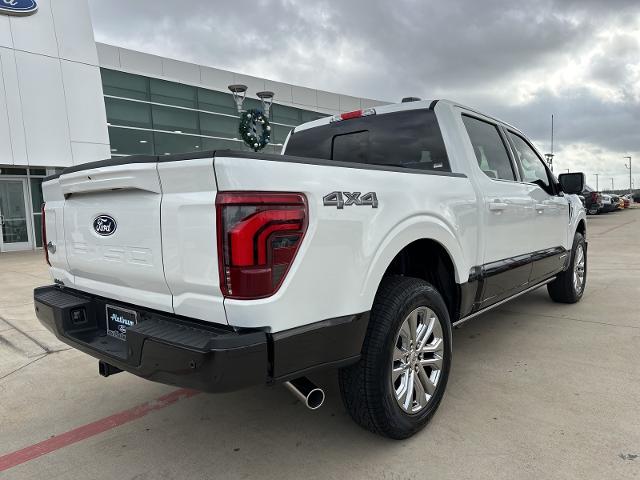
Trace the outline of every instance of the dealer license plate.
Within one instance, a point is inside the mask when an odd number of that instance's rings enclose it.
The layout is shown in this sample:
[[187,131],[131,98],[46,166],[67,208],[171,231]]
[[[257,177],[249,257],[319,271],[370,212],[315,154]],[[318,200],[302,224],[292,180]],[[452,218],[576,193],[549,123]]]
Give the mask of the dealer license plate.
[[110,305],[106,305],[107,334],[115,338],[122,340],[126,340],[126,331],[137,323],[137,312],[130,310]]

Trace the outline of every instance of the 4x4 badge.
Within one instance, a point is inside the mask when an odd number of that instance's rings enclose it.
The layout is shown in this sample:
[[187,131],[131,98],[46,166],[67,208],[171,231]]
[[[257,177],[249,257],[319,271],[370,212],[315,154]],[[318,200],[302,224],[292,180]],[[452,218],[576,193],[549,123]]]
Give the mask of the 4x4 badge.
[[323,202],[324,206],[334,206],[341,210],[346,206],[370,206],[373,208],[378,208],[378,202],[376,192],[369,192],[361,195],[361,192],[345,192],[335,191],[323,196]]

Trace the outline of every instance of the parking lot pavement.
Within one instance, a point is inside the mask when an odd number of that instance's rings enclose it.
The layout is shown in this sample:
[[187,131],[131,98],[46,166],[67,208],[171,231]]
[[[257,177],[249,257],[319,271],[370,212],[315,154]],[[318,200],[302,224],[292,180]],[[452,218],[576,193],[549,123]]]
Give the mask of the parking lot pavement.
[[125,479],[346,478],[530,479],[640,478],[640,309],[636,306],[640,295],[640,208],[588,217],[588,287],[581,304],[561,305],[552,303],[543,288],[473,320],[454,333],[454,359],[448,389],[438,413],[426,429],[407,441],[390,441],[361,430],[349,419],[340,401],[335,375],[328,372],[314,378],[327,389],[327,404],[315,412],[308,411],[281,387],[260,387],[223,395],[195,394],[148,382],[125,373],[104,379],[98,376],[97,361],[63,345],[39,325],[32,312],[31,289],[49,281],[41,254],[0,254],[0,477],[8,479]]

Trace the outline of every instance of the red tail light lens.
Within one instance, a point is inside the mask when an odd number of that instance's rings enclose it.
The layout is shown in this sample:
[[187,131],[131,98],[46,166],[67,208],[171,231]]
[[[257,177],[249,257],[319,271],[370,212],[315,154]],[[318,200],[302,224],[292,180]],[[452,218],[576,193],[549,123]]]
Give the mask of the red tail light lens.
[[51,266],[47,244],[46,232],[45,203],[42,203],[41,208],[41,233],[42,243],[46,261],[49,266]]
[[277,291],[284,279],[294,259],[307,228],[308,210],[305,195],[297,193],[265,193],[227,192],[218,194],[216,201],[219,266],[221,290],[226,297],[241,299],[252,299],[268,297]]
[[333,116],[330,121],[333,122],[338,122],[343,120],[347,120],[371,115],[375,115],[376,113],[375,109],[369,108],[362,110],[362,109],[344,113],[337,115]]

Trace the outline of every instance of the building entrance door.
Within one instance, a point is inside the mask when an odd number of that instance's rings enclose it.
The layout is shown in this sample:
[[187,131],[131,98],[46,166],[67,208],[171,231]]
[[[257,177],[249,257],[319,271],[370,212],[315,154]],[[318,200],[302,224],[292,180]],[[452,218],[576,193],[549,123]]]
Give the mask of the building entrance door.
[[27,206],[28,204],[26,179],[0,179],[0,252],[16,251],[21,250],[28,250],[32,249],[32,238]]

